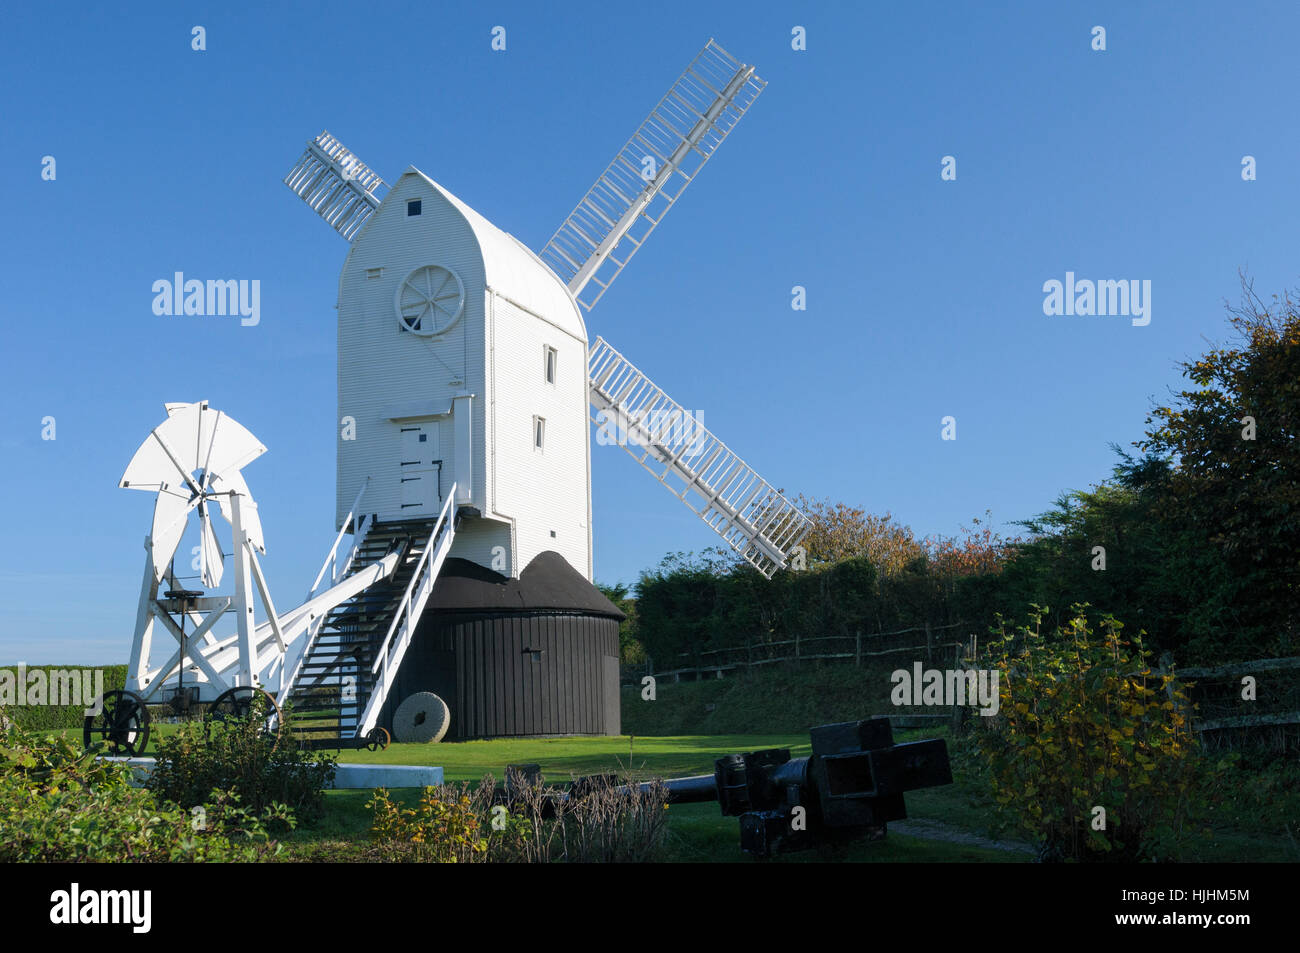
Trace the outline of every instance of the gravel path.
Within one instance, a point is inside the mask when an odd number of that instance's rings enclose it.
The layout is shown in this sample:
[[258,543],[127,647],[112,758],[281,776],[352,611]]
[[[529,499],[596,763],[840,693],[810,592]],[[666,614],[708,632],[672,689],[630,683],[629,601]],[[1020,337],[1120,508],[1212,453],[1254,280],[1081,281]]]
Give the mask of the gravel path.
[[902,822],[890,822],[888,830],[902,835],[991,849],[1025,853],[1034,856],[1036,852],[1032,845],[1025,842],[1004,840],[996,840],[974,834],[936,821],[920,819],[914,819]]

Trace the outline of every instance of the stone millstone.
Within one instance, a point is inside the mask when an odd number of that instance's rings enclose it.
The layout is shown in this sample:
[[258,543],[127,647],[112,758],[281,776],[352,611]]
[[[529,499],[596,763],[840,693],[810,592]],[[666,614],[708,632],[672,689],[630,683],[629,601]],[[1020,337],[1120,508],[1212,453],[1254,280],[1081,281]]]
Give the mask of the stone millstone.
[[430,692],[420,692],[407,697],[398,707],[393,717],[393,739],[402,743],[435,743],[441,741],[450,727],[450,712],[446,703],[438,696]]

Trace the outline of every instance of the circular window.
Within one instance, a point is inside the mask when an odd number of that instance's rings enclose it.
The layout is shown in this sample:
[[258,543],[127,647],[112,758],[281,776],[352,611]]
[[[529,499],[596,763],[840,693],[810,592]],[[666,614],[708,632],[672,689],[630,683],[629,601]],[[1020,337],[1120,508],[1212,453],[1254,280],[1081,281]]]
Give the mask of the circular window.
[[415,269],[398,287],[395,297],[395,307],[399,324],[406,330],[422,336],[432,336],[442,334],[455,324],[463,312],[465,297],[464,287],[458,275],[449,269],[438,265],[431,265]]

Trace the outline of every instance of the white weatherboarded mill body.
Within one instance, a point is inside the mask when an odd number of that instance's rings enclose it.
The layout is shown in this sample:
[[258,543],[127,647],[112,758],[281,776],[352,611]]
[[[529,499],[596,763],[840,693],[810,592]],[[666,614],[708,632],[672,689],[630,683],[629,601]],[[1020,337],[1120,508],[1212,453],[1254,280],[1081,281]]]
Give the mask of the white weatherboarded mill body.
[[564,284],[531,251],[412,167],[405,172],[354,239],[340,276],[338,303],[338,413],[345,429],[338,451],[337,527],[346,522],[353,500],[366,483],[363,508],[382,522],[436,517],[452,484],[459,488],[455,506],[471,508],[458,527],[450,553],[514,577],[541,552],[553,549],[589,581],[592,576],[586,332],[578,305]]

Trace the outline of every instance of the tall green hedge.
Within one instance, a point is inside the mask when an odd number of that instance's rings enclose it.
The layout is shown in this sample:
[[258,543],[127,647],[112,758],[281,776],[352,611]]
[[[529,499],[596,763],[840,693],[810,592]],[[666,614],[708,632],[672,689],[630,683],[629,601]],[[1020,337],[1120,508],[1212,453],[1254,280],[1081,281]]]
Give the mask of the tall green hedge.
[[[0,707],[4,708],[6,715],[19,727],[31,730],[82,728],[85,716],[84,706],[58,706],[46,704],[30,705],[6,705],[4,699],[0,698]],[[96,666],[70,666],[25,666],[26,674],[38,671],[44,672],[48,684],[50,672],[75,670],[84,673],[99,670],[103,672],[103,692],[122,689],[125,685],[126,665]],[[0,666],[0,672],[9,672],[16,681],[18,673],[18,666]]]

